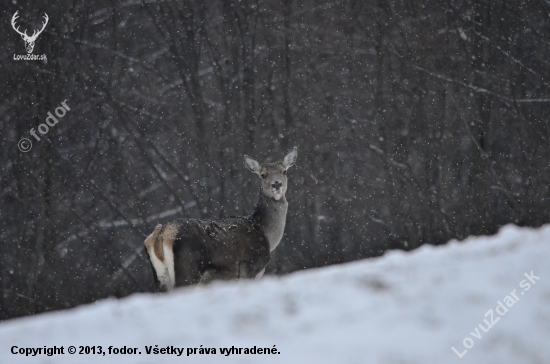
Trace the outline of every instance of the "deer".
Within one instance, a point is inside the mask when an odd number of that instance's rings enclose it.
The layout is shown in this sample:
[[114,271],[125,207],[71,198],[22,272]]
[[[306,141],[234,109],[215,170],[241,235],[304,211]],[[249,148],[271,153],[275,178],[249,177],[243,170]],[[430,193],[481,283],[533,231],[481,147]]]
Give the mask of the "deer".
[[49,18],[47,14],[44,15],[45,20],[42,27],[39,31],[34,30],[32,36],[27,36],[27,31],[23,32],[19,31],[19,27],[16,27],[16,21],[18,17],[18,11],[16,11],[11,20],[11,24],[13,28],[17,33],[21,35],[25,43],[25,47],[28,54],[32,53],[34,48],[36,39],[43,31],[48,23]]
[[217,219],[180,219],[157,225],[153,232],[146,238],[144,245],[154,272],[156,292],[170,292],[176,287],[192,285],[206,286],[215,281],[224,281],[234,279],[261,279],[270,260],[270,254],[280,243],[284,233],[288,204],[285,196],[287,189],[287,170],[295,164],[297,156],[297,146],[285,155],[282,161],[262,164],[245,154],[244,160],[246,168],[261,179],[261,187],[257,203],[252,215]]

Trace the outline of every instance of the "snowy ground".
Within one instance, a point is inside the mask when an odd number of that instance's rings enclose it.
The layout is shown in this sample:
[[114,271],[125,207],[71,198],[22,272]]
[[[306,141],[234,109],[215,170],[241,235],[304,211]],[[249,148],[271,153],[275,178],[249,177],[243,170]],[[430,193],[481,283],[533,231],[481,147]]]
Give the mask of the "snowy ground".
[[[280,278],[266,278],[257,282],[217,284],[202,290],[185,289],[163,296],[140,294],[121,300],[106,300],[65,312],[57,312],[0,323],[0,363],[170,363],[175,362],[212,363],[550,363],[550,226],[535,230],[507,226],[495,237],[472,238],[437,248],[426,246],[410,253],[392,252],[380,258],[296,273]],[[135,348],[142,354],[78,355],[79,346],[101,346],[104,352],[110,346]],[[64,355],[27,357],[23,354],[11,354],[12,349],[54,347],[64,347]],[[275,344],[278,354],[220,354],[220,348],[272,348]],[[146,354],[146,347],[184,348],[181,358],[175,354]],[[189,348],[202,348],[216,348],[216,354],[187,354]],[[72,355],[67,352],[70,345],[77,347],[77,354]]]

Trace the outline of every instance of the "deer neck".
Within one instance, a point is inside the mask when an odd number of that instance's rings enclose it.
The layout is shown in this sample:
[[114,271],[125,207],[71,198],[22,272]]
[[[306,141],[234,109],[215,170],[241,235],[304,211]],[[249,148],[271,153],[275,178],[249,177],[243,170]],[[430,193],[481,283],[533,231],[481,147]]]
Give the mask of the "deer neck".
[[270,247],[270,251],[273,251],[281,241],[283,235],[286,222],[286,216],[288,208],[288,203],[284,195],[279,200],[275,200],[266,196],[261,192],[260,193],[259,199],[252,217],[255,222],[260,228],[268,240]]

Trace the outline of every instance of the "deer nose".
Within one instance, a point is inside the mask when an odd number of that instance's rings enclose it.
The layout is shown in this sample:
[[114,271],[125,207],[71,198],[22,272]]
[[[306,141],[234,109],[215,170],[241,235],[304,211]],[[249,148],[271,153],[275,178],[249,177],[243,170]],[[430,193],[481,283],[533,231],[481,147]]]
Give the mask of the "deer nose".
[[272,184],[272,186],[275,190],[279,190],[282,185],[282,183],[278,181],[276,181],[276,182]]

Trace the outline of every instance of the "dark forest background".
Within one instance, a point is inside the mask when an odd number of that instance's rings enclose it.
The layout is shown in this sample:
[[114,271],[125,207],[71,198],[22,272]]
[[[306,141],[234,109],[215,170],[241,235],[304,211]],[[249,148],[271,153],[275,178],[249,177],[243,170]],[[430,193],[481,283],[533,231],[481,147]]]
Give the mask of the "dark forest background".
[[[289,214],[284,239],[273,255],[268,273],[281,274],[380,255],[387,249],[413,249],[423,244],[439,244],[473,235],[494,233],[505,223],[536,227],[548,222],[550,213],[549,174],[550,46],[550,1],[424,0],[221,0],[215,1],[65,0],[53,1],[3,2],[1,11],[0,98],[0,319],[74,306],[112,295],[119,297],[153,289],[152,273],[142,243],[157,223],[180,217],[214,217],[252,213],[260,182],[244,168],[243,153],[263,161],[280,159],[294,144],[300,148],[297,165],[289,171]],[[38,29],[46,12],[50,23],[37,39],[34,54],[47,54],[47,61],[15,61],[13,54],[25,54],[24,42],[9,23],[17,10],[21,29]],[[66,99],[71,109],[38,143],[29,134],[35,128]],[[34,141],[32,151],[23,154],[16,145],[23,136]]]

